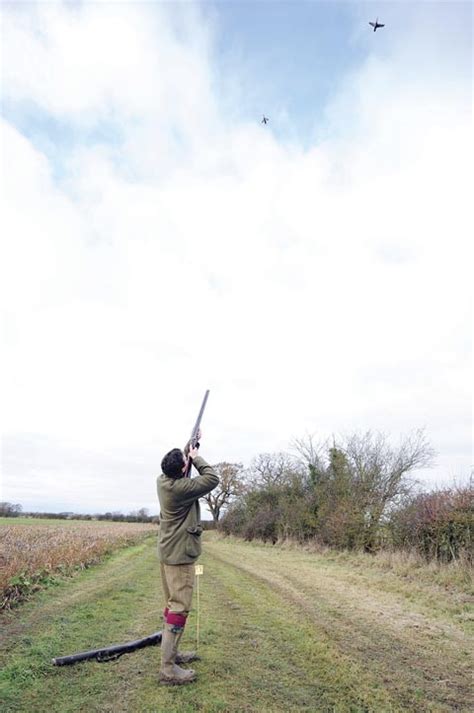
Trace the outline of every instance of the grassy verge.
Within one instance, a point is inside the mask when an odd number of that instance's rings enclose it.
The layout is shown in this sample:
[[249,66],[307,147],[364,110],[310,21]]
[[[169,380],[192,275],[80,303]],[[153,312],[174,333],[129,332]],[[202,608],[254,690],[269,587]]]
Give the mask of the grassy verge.
[[[427,562],[419,554],[408,551],[382,551],[374,555],[364,553],[330,550],[318,551],[310,546],[306,548],[290,543],[284,543],[281,547],[282,554],[294,552],[297,562],[309,561],[314,563],[328,573],[333,572],[336,577],[340,574],[346,582],[360,583],[362,587],[377,591],[383,591],[406,600],[406,605],[424,612],[435,618],[448,619],[454,623],[461,623],[469,633],[474,634],[474,569],[465,559],[447,563]],[[246,543],[246,547],[274,549],[272,545],[262,545],[258,543]],[[223,538],[223,544],[227,541],[238,546],[243,542],[236,538]]]

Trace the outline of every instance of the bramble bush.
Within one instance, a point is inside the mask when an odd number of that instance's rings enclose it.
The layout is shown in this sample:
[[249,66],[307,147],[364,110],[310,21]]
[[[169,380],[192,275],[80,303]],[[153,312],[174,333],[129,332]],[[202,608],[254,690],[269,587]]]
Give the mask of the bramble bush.
[[474,485],[460,486],[417,495],[411,498],[401,507],[391,513],[388,525],[392,543],[396,548],[414,548],[426,558],[446,562],[463,557],[470,563],[474,563]]

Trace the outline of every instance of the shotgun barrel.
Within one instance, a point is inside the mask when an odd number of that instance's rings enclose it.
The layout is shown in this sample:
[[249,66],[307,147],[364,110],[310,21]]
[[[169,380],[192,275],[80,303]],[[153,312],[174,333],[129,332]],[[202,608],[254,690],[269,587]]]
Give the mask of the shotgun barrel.
[[[190,441],[189,443],[190,447],[195,447],[198,440],[198,435],[202,418],[210,391],[206,390],[196,422],[192,430],[191,435]],[[188,458],[185,473],[185,478],[190,476],[192,462],[190,458]]]

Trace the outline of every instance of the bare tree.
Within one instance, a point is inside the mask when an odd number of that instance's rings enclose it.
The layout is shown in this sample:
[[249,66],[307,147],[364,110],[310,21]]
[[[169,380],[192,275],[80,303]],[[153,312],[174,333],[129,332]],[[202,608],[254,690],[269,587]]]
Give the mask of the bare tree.
[[415,469],[429,467],[433,462],[435,453],[428,443],[423,430],[419,429],[402,438],[398,446],[392,446],[385,434],[368,432],[362,435],[353,435],[345,440],[344,450],[352,467],[358,500],[363,509],[366,523],[366,541],[369,548],[373,546],[376,531],[384,514],[392,506],[411,493],[416,484],[412,474]]
[[22,508],[21,504],[17,504],[6,502],[0,502],[0,516],[11,517],[16,517],[22,512]]
[[307,434],[305,437],[293,440],[290,445],[291,449],[296,453],[299,461],[306,466],[318,468],[322,466],[324,462],[325,454],[328,448],[328,441],[317,442],[314,434]]
[[246,476],[250,487],[255,486],[271,486],[282,485],[290,482],[292,478],[300,469],[299,464],[293,456],[287,453],[281,452],[276,453],[264,453],[260,454],[254,458],[246,472]]
[[212,491],[203,497],[207,504],[215,522],[218,522],[221,512],[229,503],[233,498],[243,493],[245,486],[244,482],[243,467],[242,463],[232,463],[222,462],[213,466],[219,477],[220,481],[218,486]]

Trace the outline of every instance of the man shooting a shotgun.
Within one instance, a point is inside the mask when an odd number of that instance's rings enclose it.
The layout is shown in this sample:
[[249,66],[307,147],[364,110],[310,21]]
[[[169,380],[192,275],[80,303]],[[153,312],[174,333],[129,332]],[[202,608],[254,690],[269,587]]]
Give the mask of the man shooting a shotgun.
[[[194,566],[201,552],[201,532],[199,499],[218,486],[219,479],[213,468],[199,455],[200,423],[209,391],[207,391],[190,440],[183,451],[176,448],[167,453],[161,462],[162,474],[157,480],[157,488],[160,505],[160,529],[158,550],[161,566],[161,575],[165,606],[163,613],[164,623],[162,636],[160,680],[162,684],[177,685],[189,683],[197,679],[194,670],[181,668],[178,663],[188,663],[198,658],[194,652],[178,654],[178,647],[191,606],[194,583]],[[200,474],[191,479],[190,475],[192,464]]]

